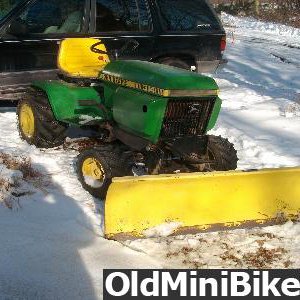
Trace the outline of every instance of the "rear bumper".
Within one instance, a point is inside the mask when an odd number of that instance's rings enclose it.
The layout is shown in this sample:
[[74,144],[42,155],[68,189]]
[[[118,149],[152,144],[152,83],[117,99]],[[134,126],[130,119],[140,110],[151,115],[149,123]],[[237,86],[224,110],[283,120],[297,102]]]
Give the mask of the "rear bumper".
[[214,73],[218,70],[222,69],[228,62],[226,59],[220,59],[222,60],[206,61],[198,61],[196,62],[197,72],[200,73]]

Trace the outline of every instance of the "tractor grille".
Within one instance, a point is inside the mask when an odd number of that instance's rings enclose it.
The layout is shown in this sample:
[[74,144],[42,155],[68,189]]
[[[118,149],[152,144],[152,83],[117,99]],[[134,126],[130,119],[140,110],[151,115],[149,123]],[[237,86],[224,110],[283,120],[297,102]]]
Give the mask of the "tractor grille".
[[167,109],[165,115],[161,136],[163,138],[170,138],[182,136],[202,135],[205,134],[206,129],[211,116],[216,99],[211,97],[206,98],[196,99],[169,100]]

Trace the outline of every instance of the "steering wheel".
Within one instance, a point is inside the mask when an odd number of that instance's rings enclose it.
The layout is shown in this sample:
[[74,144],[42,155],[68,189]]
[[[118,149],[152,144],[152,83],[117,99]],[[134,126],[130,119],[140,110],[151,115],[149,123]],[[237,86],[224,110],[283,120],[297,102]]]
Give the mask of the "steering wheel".
[[106,46],[105,45],[102,41],[100,41],[92,45],[90,49],[92,52],[103,55],[108,55],[111,59],[118,60],[119,55],[121,54],[128,49],[135,50],[139,45],[138,41],[134,40],[135,39],[121,38],[117,38],[119,39],[115,39],[112,41],[116,42],[124,40],[126,42],[125,43],[118,51],[117,49],[106,51],[98,49],[97,46],[102,45]]
[[94,44],[93,44],[90,49],[91,49],[91,51],[95,53],[104,55],[108,55],[108,52],[103,50],[98,49],[97,46],[102,45],[104,45],[105,46],[103,42],[98,42]]

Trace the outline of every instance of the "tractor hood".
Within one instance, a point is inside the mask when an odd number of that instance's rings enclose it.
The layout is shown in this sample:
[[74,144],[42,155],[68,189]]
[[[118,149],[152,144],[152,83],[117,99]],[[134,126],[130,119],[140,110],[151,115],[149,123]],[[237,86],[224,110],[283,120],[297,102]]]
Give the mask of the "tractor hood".
[[100,74],[100,78],[105,81],[109,81],[117,85],[121,85],[130,88],[136,89],[166,97],[173,96],[205,96],[217,95],[218,89],[216,82],[212,78],[188,71],[177,68],[159,64],[141,61],[115,61],[108,64]]

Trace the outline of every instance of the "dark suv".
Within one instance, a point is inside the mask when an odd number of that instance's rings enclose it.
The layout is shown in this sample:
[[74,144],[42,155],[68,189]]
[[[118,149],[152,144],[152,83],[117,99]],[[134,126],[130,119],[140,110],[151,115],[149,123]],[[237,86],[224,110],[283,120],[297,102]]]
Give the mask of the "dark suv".
[[56,61],[59,41],[67,37],[94,37],[101,38],[109,49],[121,47],[129,39],[137,40],[139,46],[126,51],[120,54],[120,59],[135,59],[146,60],[204,72],[214,72],[222,61],[222,54],[226,45],[225,32],[212,6],[205,0],[8,0],[0,2],[0,99],[17,99],[31,81],[38,79],[50,79],[56,77]]

